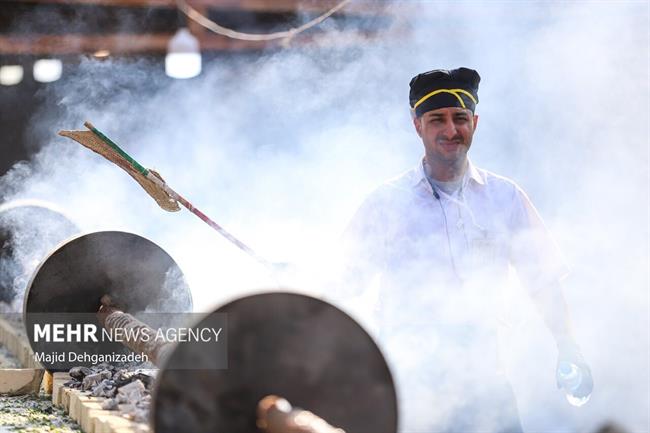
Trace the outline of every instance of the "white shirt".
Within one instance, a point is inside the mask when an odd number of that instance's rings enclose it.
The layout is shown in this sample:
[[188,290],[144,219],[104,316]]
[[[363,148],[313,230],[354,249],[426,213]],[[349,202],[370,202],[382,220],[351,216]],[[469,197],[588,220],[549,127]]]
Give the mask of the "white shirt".
[[470,161],[459,190],[450,196],[439,190],[437,199],[425,175],[423,166],[420,161],[414,168],[386,182],[369,195],[355,215],[344,235],[347,289],[366,290],[376,276],[380,277],[379,339],[398,379],[403,411],[413,431],[432,431],[425,426],[443,425],[445,414],[454,412],[463,404],[450,396],[483,398],[484,389],[499,389],[505,381],[500,374],[496,333],[501,286],[508,277],[510,265],[515,268],[521,281],[533,292],[564,277],[567,269],[548,231],[527,196],[513,181],[476,167]]
[[411,272],[443,284],[462,283],[478,278],[500,279],[507,276],[509,264],[513,265],[525,286],[534,291],[565,276],[567,268],[553,240],[538,213],[524,192],[512,180],[476,167],[468,160],[468,167],[459,190],[451,196],[437,189],[437,199],[420,162],[415,167],[399,176],[386,182],[369,195],[355,215],[344,235],[348,255],[361,272],[379,272],[385,274],[399,274],[400,278],[411,280],[413,276],[403,274]]

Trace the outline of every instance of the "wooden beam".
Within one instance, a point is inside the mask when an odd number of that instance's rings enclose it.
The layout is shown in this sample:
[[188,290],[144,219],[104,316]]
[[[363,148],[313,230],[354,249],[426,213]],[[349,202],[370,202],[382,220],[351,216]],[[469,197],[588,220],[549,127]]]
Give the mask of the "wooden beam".
[[[198,37],[203,37],[208,30],[203,26],[193,20],[188,19],[187,24],[188,28],[192,34]],[[204,6],[196,6],[195,8],[200,14],[204,16],[208,16],[208,9]]]
[[[0,36],[0,54],[25,54],[46,55],[91,54],[99,50],[107,50],[112,54],[161,53],[166,52],[168,43],[173,34],[165,33],[161,34],[134,35],[126,34],[98,35],[40,35],[18,36]],[[258,50],[264,48],[265,44],[261,43],[228,39],[217,35],[206,35],[200,39],[202,50],[223,51]]]
[[[339,4],[341,0],[187,0],[188,4],[198,9],[200,7],[215,10],[223,9],[257,12],[274,12],[278,13],[287,12],[324,12]],[[13,0],[21,3],[44,4],[93,5],[123,7],[155,7],[176,8],[176,0]],[[340,13],[349,13],[373,15],[383,13],[390,2],[366,0],[356,0],[344,8]]]
[[[167,45],[173,34],[168,33],[141,35],[121,34],[99,35],[54,35],[0,36],[0,55],[59,55],[92,54],[100,50],[107,50],[113,55],[125,55],[147,53],[166,53]],[[269,48],[286,47],[298,47],[325,43],[339,47],[352,46],[374,40],[387,35],[380,32],[339,32],[332,34],[316,34],[298,35],[290,41],[277,40],[268,42],[235,40],[211,33],[205,33],[198,36],[202,51],[257,51]]]

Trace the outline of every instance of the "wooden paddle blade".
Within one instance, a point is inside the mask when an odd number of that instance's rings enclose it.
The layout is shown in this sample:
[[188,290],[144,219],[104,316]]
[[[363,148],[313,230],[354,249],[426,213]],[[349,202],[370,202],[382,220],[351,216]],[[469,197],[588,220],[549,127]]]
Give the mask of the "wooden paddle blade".
[[[117,165],[125,171],[140,184],[143,189],[153,198],[162,209],[171,212],[175,212],[181,210],[178,202],[161,187],[138,171],[124,158],[108,145],[99,137],[91,131],[77,131],[61,130],[59,135],[73,139],[85,147],[102,156],[111,162]],[[157,172],[151,172],[161,180],[163,179]]]

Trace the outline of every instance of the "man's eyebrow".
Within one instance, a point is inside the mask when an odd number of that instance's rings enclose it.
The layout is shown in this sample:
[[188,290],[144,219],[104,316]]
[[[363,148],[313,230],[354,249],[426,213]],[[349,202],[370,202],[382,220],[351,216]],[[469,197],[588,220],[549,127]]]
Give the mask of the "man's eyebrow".
[[459,116],[468,117],[468,114],[466,112],[462,111],[463,112],[458,112],[454,113],[454,116],[459,117]]
[[443,118],[444,116],[444,114],[440,113],[431,113],[427,116],[430,118]]

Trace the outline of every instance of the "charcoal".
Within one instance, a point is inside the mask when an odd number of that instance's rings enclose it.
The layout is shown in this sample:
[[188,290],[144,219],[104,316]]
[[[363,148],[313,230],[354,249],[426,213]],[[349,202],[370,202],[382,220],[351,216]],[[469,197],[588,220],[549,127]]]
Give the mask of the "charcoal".
[[95,386],[103,380],[102,374],[98,373],[94,373],[96,374],[92,374],[88,375],[83,379],[81,389],[85,391],[89,390]]
[[121,415],[138,422],[147,422],[151,398],[150,389],[154,381],[157,370],[145,369],[138,369],[116,368],[108,364],[102,363],[90,368],[84,367],[75,367],[70,370],[71,380],[64,384],[68,387],[88,391],[92,396],[106,398],[102,403],[102,408],[106,410],[118,410]]
[[137,422],[147,422],[148,414],[150,403],[150,396],[148,395],[136,401],[127,403],[118,404],[118,409],[121,413],[121,414],[127,418]]
[[116,398],[111,398],[102,402],[102,409],[107,410],[114,410],[118,408],[118,402]]
[[94,372],[89,368],[81,366],[80,366],[78,367],[74,367],[70,369],[69,373],[72,378],[79,380],[83,380],[85,376],[92,374]]
[[148,389],[150,387],[154,380],[153,374],[148,374],[148,370],[140,370],[130,371],[123,369],[114,373],[113,378],[115,381],[118,388],[136,380],[140,380]]
[[121,369],[114,373],[113,378],[118,388],[131,382],[131,376],[134,374],[124,369]]
[[113,381],[108,379],[104,379],[103,381],[99,383],[96,387],[93,388],[91,395],[98,397],[106,397],[110,398],[115,396],[116,390],[115,385]]
[[113,365],[106,363],[100,363],[94,368],[101,370],[108,370],[112,372],[116,371],[115,370],[115,368]]
[[75,380],[71,380],[69,381],[68,381],[63,384],[65,387],[74,388],[79,388],[81,384],[81,382]]
[[136,408],[131,414],[133,421],[137,422],[144,423],[148,421],[148,413],[149,407],[143,408],[136,407]]
[[130,403],[124,403],[118,405],[118,410],[123,413],[125,414],[129,414],[135,411],[136,408],[134,404]]
[[143,383],[139,380],[136,380],[126,385],[122,386],[118,388],[118,395],[123,397],[126,401],[137,401],[144,397],[146,389]]
[[139,380],[144,384],[147,389],[151,389],[150,388],[153,383],[155,379],[154,377],[148,374],[140,372],[138,372],[132,376],[134,380]]

